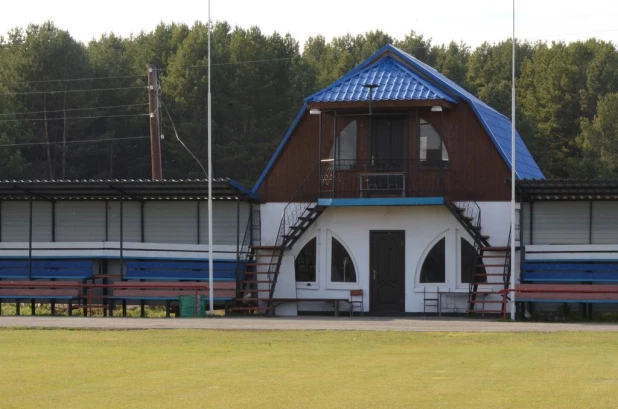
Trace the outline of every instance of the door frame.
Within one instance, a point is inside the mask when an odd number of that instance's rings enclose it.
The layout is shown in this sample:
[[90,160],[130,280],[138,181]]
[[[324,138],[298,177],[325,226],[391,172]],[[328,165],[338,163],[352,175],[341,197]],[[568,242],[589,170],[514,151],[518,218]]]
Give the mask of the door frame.
[[404,313],[406,304],[405,295],[406,258],[405,255],[405,230],[370,230],[369,235],[369,310],[370,314],[379,313],[387,314],[387,312],[380,312],[376,311],[377,290],[374,282],[372,269],[374,260],[373,259],[372,243],[374,235],[379,234],[394,233],[400,235],[402,244],[401,259],[402,270],[400,276],[400,282],[397,283],[400,285],[400,290],[399,294],[401,298],[401,306],[400,311],[393,311],[392,314]]

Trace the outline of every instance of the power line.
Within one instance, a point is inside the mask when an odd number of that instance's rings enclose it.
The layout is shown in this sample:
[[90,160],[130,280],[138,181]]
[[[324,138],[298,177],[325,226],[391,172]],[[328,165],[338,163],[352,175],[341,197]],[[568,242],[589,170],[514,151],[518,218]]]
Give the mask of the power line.
[[[236,65],[248,64],[253,63],[262,63],[271,62],[284,61],[302,58],[303,57],[288,57],[284,58],[272,59],[254,60],[251,60],[235,62],[221,63],[215,64],[211,64],[211,67],[221,66]],[[180,69],[199,68],[203,68],[209,65],[192,65],[190,66],[181,66],[176,68]],[[157,71],[165,71],[170,69],[168,68],[162,68]]]
[[98,142],[113,141],[130,140],[150,138],[150,136],[137,136],[135,137],[107,138],[96,139],[76,140],[69,141],[63,142],[64,141],[44,142],[17,143],[11,144],[1,144],[0,147],[9,147],[30,146],[45,145],[68,144],[72,144],[91,143]]
[[136,87],[123,87],[105,88],[83,89],[56,90],[52,91],[34,91],[18,92],[14,92],[4,93],[4,95],[16,95],[39,94],[60,94],[69,93],[84,92],[107,91],[121,90],[136,89],[148,89],[144,86],[138,86]]
[[29,112],[22,112],[4,113],[0,113],[0,116],[23,115],[33,114],[48,113],[54,113],[74,111],[81,111],[101,109],[109,109],[125,107],[144,106],[149,104],[147,103],[140,104],[130,104],[122,105],[106,106],[102,106],[87,108],[72,108],[64,110],[33,111]]
[[40,80],[29,81],[7,82],[0,82],[0,85],[16,85],[20,84],[41,83],[65,82],[88,81],[92,80],[111,79],[123,79],[130,78],[145,77],[145,75],[135,75],[113,76],[98,77],[78,78],[62,79]]
[[56,118],[28,118],[16,119],[0,120],[0,123],[5,122],[19,122],[42,121],[67,120],[92,119],[104,118],[127,117],[144,116],[148,116],[151,114],[120,114],[118,115],[114,115],[92,116],[64,117]]

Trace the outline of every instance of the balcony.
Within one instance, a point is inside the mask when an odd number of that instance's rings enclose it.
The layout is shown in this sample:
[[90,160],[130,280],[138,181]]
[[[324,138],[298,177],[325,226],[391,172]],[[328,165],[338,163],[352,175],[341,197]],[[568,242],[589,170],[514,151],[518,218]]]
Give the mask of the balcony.
[[342,160],[326,159],[321,161],[319,174],[320,184],[319,199],[391,199],[392,204],[413,202],[401,198],[425,198],[425,200],[417,200],[418,204],[442,204],[445,197],[460,200],[467,200],[470,195],[462,185],[455,180],[455,176],[442,161],[431,163],[415,160]]

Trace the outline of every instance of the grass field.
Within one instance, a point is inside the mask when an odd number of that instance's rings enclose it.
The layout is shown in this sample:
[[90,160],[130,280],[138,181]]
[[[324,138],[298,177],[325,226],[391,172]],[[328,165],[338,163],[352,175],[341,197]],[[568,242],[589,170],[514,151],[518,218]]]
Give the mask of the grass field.
[[179,330],[111,331],[26,330],[0,330],[0,405],[2,409],[17,408],[313,408],[615,408],[618,401],[618,335],[610,333],[429,333],[326,331],[203,331]]

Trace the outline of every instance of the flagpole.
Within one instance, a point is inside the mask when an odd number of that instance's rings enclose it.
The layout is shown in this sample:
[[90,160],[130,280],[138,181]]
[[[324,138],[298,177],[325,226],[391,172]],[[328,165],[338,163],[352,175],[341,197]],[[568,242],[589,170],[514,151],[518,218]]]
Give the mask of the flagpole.
[[209,315],[214,316],[214,295],[213,264],[213,245],[212,194],[212,138],[211,115],[211,29],[210,6],[210,0],[208,0],[208,86],[208,95],[207,99],[208,111],[208,242],[209,272]]
[[510,319],[515,320],[515,292],[513,291],[515,288],[515,238],[515,194],[516,172],[516,128],[515,124],[516,120],[516,101],[515,78],[515,54],[516,50],[515,29],[515,0],[513,0],[513,14],[512,59],[512,99],[511,122],[512,122],[511,133],[511,199],[510,254],[510,294],[511,298],[510,307]]

